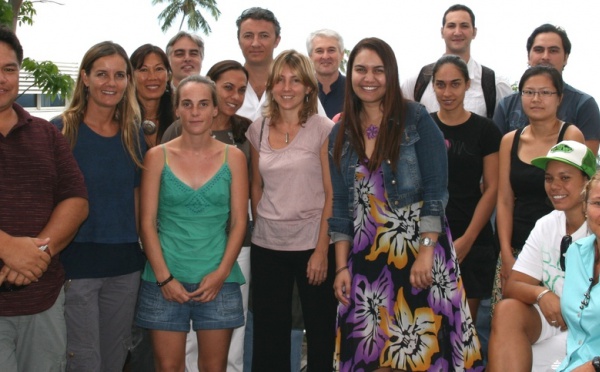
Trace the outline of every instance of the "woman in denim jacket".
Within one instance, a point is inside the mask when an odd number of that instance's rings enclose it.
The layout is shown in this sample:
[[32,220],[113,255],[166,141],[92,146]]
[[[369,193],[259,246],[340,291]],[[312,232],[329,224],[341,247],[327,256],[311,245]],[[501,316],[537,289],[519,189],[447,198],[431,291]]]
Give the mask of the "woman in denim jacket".
[[403,99],[399,86],[397,62],[390,46],[378,38],[367,38],[358,43],[349,56],[345,103],[341,122],[335,126],[329,138],[329,155],[333,192],[333,216],[329,220],[330,233],[336,247],[336,275],[334,289],[339,302],[337,333],[336,370],[346,371],[437,370],[478,370],[481,364],[480,347],[468,309],[455,255],[448,233],[444,215],[444,207],[447,201],[447,160],[443,136],[423,106]]

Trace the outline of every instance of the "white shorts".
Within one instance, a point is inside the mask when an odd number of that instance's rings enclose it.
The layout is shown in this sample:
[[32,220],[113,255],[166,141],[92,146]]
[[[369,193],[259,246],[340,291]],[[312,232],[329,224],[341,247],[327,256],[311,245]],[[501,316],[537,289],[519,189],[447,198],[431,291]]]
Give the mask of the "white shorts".
[[534,344],[535,344],[563,333],[560,327],[556,327],[550,324],[546,319],[544,315],[538,305],[534,303],[534,307],[539,314],[541,322],[541,328],[540,335],[538,339]]

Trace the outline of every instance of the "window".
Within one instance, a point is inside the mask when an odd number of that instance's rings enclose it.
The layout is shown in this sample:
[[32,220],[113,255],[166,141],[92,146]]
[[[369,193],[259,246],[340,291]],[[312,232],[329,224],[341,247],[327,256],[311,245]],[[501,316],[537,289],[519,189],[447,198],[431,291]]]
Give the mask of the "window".
[[19,96],[16,101],[20,106],[28,108],[33,108],[37,107],[36,100],[37,102],[36,97],[38,95],[32,94],[24,94],[20,96]]
[[57,96],[53,101],[49,95],[45,94],[23,94],[17,98],[16,102],[20,105],[25,108],[38,108],[40,109],[52,107],[65,107],[66,103],[65,98]]

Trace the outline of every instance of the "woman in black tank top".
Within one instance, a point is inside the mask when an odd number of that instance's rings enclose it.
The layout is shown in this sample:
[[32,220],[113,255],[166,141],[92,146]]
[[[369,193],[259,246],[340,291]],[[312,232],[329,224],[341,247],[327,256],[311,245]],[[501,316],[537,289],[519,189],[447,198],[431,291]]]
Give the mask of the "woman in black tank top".
[[550,66],[536,66],[526,70],[519,83],[519,93],[522,98],[522,106],[529,119],[529,124],[523,128],[507,133],[502,139],[499,155],[499,180],[497,210],[497,232],[500,245],[499,270],[497,270],[497,281],[494,287],[494,303],[501,298],[501,283],[508,278],[516,258],[537,220],[552,211],[552,206],[548,200],[544,190],[544,171],[531,165],[531,160],[536,157],[545,156],[552,146],[563,140],[573,140],[583,143],[585,138],[577,127],[564,122],[557,118],[557,111],[561,101],[564,84],[560,73]]

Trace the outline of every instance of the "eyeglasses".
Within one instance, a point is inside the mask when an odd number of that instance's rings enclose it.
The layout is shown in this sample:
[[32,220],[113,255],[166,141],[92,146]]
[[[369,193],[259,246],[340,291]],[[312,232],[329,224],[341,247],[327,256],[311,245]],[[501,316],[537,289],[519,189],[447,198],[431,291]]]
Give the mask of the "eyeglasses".
[[565,272],[565,255],[568,249],[572,242],[572,238],[571,235],[566,234],[568,235],[563,236],[563,237],[560,244],[560,266],[563,272],[564,270]]
[[522,90],[520,94],[524,97],[533,98],[536,94],[541,98],[547,98],[555,94],[559,93],[555,91],[544,90],[540,91],[528,90]]

